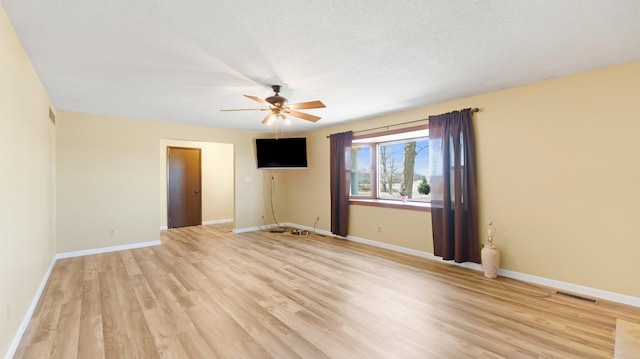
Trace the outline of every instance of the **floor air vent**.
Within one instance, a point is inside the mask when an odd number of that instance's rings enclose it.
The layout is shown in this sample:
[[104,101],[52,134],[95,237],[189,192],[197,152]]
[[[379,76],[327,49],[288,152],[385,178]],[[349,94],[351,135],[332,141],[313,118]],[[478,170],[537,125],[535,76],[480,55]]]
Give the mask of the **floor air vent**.
[[594,303],[594,304],[597,303],[597,300],[595,299],[582,296],[566,292],[558,291],[557,290],[556,294],[563,296],[572,298],[587,302]]

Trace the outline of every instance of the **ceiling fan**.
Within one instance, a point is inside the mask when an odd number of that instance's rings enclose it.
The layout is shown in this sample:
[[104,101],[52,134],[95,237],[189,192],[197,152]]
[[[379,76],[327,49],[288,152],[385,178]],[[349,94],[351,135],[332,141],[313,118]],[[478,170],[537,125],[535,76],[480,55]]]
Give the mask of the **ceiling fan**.
[[279,94],[281,87],[280,85],[271,85],[272,88],[275,93],[275,95],[268,97],[264,100],[255,96],[245,95],[244,96],[259,103],[267,106],[267,108],[251,109],[240,109],[220,110],[223,111],[248,111],[252,110],[265,111],[271,111],[264,119],[262,123],[270,126],[276,119],[281,118],[287,125],[289,120],[285,115],[288,115],[312,122],[317,122],[321,117],[301,112],[295,110],[304,109],[324,108],[326,106],[320,101],[312,101],[287,105],[287,99]]

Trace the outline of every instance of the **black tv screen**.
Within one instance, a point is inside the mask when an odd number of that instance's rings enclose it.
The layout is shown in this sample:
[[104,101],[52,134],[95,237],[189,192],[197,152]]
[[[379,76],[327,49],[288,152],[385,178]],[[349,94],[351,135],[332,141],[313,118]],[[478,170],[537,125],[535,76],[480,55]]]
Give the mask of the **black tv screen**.
[[271,138],[267,139],[256,139],[256,147],[257,165],[258,169],[294,169],[307,168],[306,138],[282,138],[276,139]]

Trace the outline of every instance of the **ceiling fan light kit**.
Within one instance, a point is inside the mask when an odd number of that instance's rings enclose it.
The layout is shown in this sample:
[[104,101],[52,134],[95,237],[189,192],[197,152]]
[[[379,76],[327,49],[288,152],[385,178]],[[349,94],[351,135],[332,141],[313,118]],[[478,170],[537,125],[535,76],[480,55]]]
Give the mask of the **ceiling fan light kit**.
[[266,116],[262,123],[268,126],[269,126],[273,125],[275,121],[279,118],[283,121],[285,125],[290,125],[291,123],[290,119],[289,119],[281,113],[279,111],[278,113],[274,112]]
[[280,94],[281,85],[271,85],[272,88],[275,94],[265,99],[264,100],[255,96],[245,95],[244,96],[263,105],[267,106],[267,108],[251,109],[242,109],[220,110],[223,111],[248,111],[250,110],[271,111],[264,119],[262,123],[268,126],[272,125],[279,117],[286,125],[290,125],[290,120],[286,115],[292,116],[312,122],[316,122],[322,118],[320,117],[295,110],[302,109],[309,109],[322,108],[327,107],[320,101],[312,101],[287,105],[288,100]]

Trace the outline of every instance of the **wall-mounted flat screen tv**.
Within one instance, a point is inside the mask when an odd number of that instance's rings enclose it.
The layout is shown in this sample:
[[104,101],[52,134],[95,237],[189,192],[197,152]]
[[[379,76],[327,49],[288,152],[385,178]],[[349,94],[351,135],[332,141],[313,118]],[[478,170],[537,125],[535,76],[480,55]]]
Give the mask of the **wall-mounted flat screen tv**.
[[267,139],[256,139],[256,149],[257,165],[258,169],[298,169],[307,168],[306,138],[280,138],[278,139],[271,138]]

